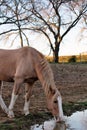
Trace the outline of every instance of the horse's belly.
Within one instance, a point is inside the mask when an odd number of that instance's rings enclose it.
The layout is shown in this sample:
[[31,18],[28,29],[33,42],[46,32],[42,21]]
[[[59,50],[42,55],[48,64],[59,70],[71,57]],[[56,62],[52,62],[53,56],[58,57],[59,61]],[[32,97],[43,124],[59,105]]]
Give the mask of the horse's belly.
[[39,79],[36,77],[31,77],[33,78],[28,78],[24,80],[25,84],[27,81],[29,83],[33,83]]
[[0,81],[2,81],[13,82],[13,80],[14,82],[13,77],[10,77],[5,75],[1,75],[0,77]]

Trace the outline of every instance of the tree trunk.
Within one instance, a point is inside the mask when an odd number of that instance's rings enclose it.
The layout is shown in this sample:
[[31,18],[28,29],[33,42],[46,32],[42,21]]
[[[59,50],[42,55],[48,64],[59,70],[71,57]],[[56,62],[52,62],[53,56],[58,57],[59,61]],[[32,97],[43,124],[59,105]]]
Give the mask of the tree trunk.
[[54,62],[57,63],[59,62],[59,48],[60,44],[58,44],[55,46],[54,55]]
[[21,47],[23,47],[23,40],[21,32],[21,29],[19,29],[20,41]]

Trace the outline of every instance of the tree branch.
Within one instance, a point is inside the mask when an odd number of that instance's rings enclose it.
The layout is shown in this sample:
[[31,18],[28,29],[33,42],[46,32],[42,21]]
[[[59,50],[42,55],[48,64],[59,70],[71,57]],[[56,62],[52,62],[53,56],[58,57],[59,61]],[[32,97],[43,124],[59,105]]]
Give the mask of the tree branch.
[[77,18],[76,18],[68,28],[61,37],[62,40],[63,38],[71,29],[72,28],[78,23],[81,18],[81,16],[87,11],[86,7],[87,8],[87,4],[86,6],[83,10],[84,11],[81,11]]

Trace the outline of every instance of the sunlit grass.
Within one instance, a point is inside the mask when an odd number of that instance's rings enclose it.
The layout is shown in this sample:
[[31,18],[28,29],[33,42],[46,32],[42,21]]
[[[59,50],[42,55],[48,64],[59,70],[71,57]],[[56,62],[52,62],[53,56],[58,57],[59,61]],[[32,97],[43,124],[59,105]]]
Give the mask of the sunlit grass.
[[[87,55],[75,55],[71,56],[60,56],[59,59],[60,64],[62,61],[62,63],[65,62],[63,63],[68,62],[87,62]],[[53,62],[53,57],[51,56],[46,56],[46,58],[49,62]]]

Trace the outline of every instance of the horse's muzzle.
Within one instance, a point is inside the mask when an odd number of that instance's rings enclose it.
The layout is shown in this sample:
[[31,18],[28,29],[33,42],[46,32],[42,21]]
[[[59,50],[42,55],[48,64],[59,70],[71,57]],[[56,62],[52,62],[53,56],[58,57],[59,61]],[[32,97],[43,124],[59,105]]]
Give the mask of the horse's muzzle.
[[63,115],[63,117],[55,116],[55,119],[57,123],[60,122],[64,122],[65,120]]

